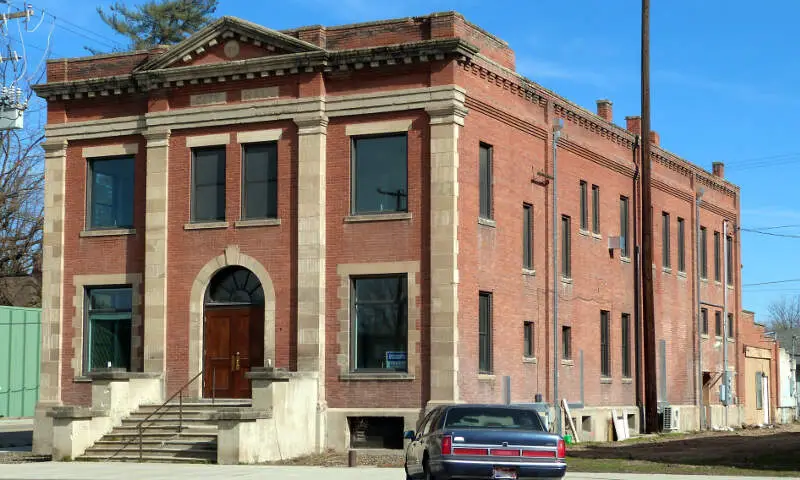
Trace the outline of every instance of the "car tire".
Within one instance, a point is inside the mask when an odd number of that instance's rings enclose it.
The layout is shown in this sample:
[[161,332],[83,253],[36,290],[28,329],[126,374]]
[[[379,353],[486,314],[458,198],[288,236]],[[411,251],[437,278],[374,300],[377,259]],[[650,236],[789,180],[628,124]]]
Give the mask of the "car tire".
[[427,455],[424,458],[423,463],[423,467],[424,477],[422,477],[426,480],[436,480],[435,476],[431,473],[430,469],[429,462]]

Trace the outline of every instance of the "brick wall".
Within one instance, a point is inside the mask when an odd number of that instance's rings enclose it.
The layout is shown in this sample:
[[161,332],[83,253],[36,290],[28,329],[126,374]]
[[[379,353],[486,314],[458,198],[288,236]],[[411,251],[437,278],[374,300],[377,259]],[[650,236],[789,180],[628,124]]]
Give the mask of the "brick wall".
[[[145,204],[145,183],[146,161],[144,140],[138,137],[118,137],[99,141],[79,141],[69,144],[67,154],[64,234],[64,285],[63,302],[64,314],[62,346],[65,358],[62,371],[63,401],[68,404],[90,405],[91,401],[91,385],[86,383],[75,383],[74,379],[84,373],[74,371],[70,361],[75,355],[73,344],[74,331],[73,321],[76,311],[73,299],[76,293],[72,278],[76,275],[89,275],[135,273],[142,273],[144,254]],[[86,210],[87,162],[83,155],[83,147],[121,143],[139,143],[139,150],[135,162],[134,197],[134,221],[135,235],[109,237],[81,238],[80,234],[85,228]]]

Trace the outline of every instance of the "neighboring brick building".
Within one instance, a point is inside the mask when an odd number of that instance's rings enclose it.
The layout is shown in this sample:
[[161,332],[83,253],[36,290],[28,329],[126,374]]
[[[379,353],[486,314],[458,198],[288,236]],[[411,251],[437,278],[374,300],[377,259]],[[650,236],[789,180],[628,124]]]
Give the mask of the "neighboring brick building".
[[[514,51],[455,12],[338,27],[308,27],[279,32],[233,18],[222,18],[176,47],[48,62],[47,83],[35,88],[48,102],[42,387],[40,417],[49,405],[89,404],[88,370],[108,365],[163,375],[167,396],[201,371],[205,383],[192,386],[195,395],[249,396],[246,367],[266,364],[319,375],[319,419],[327,446],[343,449],[357,417],[402,417],[411,426],[425,406],[442,403],[501,401],[503,376],[510,375],[514,402],[532,402],[538,392],[552,402],[552,174],[553,121],[565,120],[558,146],[559,239],[567,259],[559,268],[559,396],[585,407],[572,410],[587,435],[603,438],[610,407],[636,411],[636,383],[633,244],[634,228],[638,117],[628,117],[625,129],[613,123],[610,101],[599,101],[596,115],[515,73]],[[696,428],[700,394],[697,365],[697,291],[713,328],[726,291],[734,332],[729,356],[736,367],[741,299],[739,238],[731,235],[730,287],[723,287],[721,233],[724,219],[732,228],[739,223],[739,188],[724,179],[721,163],[710,173],[661,148],[654,134],[653,175],[655,278],[660,401],[683,408],[681,429]],[[705,231],[703,280],[696,286],[695,191],[704,188],[699,220]],[[703,339],[703,368],[711,381],[721,370],[720,345]],[[609,249],[609,241],[622,235],[624,248]]]

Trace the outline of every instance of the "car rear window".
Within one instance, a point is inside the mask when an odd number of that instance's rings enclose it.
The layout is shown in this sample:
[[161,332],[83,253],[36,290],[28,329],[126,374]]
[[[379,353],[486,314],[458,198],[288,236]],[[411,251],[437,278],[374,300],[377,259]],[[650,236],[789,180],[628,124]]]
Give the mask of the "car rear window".
[[450,410],[447,414],[445,428],[490,428],[511,429],[545,431],[538,413],[532,410],[485,407],[464,407]]

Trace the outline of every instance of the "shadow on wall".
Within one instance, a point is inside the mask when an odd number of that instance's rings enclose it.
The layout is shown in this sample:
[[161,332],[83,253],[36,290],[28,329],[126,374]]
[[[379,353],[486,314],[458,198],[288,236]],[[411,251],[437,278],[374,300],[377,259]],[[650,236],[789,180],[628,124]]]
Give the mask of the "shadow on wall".
[[793,432],[784,432],[759,436],[748,436],[746,431],[742,434],[721,434],[659,442],[624,445],[588,445],[583,449],[570,451],[569,455],[576,458],[637,460],[661,463],[706,466],[724,466],[760,470],[800,471],[800,429]]

